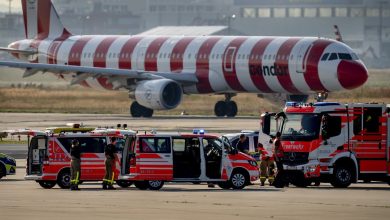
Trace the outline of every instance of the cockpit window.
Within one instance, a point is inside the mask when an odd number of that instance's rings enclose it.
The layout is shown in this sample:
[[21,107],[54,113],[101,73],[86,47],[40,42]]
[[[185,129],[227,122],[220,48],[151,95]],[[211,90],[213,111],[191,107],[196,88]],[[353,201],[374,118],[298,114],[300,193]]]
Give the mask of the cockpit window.
[[352,53],[351,56],[353,60],[359,60],[359,58],[356,53]]
[[338,58],[337,54],[335,53],[331,53],[331,54],[328,60],[337,60]]
[[322,56],[321,61],[326,61],[329,55],[329,53],[326,53]]
[[338,53],[339,59],[344,60],[352,60],[352,56],[350,54],[346,53]]

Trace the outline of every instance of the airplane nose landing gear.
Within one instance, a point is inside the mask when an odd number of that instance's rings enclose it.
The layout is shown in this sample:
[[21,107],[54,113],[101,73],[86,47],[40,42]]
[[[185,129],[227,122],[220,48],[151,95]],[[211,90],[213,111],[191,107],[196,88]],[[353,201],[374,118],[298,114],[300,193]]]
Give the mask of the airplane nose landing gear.
[[215,115],[219,117],[225,117],[223,116],[231,117],[235,117],[237,114],[238,110],[236,102],[232,101],[231,98],[237,94],[225,94],[225,101],[218,101],[215,106],[214,111]]

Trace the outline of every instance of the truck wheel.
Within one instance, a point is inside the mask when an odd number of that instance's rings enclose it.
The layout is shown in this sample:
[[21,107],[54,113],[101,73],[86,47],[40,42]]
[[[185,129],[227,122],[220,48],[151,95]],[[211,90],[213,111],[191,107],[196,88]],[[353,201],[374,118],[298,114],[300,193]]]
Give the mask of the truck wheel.
[[149,187],[147,187],[151,190],[159,190],[163,187],[164,183],[164,181],[156,180],[150,180],[152,181],[148,181],[148,183]]
[[5,176],[6,176],[6,169],[3,164],[0,163],[0,179]]
[[219,182],[217,183],[220,188],[224,189],[228,189],[232,188],[232,186],[230,182],[231,181],[228,181],[224,182]]
[[63,189],[69,189],[70,187],[70,182],[71,178],[70,171],[68,170],[63,170],[63,172],[62,170],[58,176],[57,180],[57,184]]
[[135,181],[134,184],[137,189],[141,190],[145,190],[149,188],[149,185],[147,181]]
[[234,171],[230,179],[230,184],[231,184],[233,189],[243,189],[248,181],[246,175],[239,171],[236,171],[235,173]]
[[121,180],[117,180],[116,183],[117,185],[123,188],[127,188],[133,184],[133,182],[131,181]]
[[38,183],[42,188],[49,189],[53,188],[56,184],[56,182],[54,181],[37,181]]
[[353,173],[351,168],[346,166],[342,166],[342,165],[340,166],[336,166],[334,172],[333,177],[331,183],[331,185],[335,187],[336,188],[345,188],[349,186],[352,182]]

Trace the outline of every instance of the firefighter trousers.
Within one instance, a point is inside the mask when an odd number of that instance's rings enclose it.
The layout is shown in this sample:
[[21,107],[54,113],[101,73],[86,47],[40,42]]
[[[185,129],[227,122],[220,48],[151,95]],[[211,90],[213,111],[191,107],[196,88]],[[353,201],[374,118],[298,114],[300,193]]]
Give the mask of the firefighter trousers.
[[103,180],[103,184],[105,184],[111,186],[113,185],[114,181],[114,165],[115,161],[114,159],[110,157],[106,157],[105,164],[105,175]]
[[267,160],[262,160],[260,164],[260,180],[263,185],[268,177],[268,183],[272,184],[274,180],[274,172],[275,166],[274,161],[270,159],[265,159]]
[[71,180],[70,182],[71,186],[77,186],[79,183],[81,172],[80,159],[73,157],[72,156],[71,163]]

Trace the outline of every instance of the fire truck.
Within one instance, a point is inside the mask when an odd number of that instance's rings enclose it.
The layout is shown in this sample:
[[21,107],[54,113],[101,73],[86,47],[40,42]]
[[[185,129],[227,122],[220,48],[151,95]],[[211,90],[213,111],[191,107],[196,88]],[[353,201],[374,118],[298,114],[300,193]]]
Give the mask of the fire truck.
[[322,102],[311,104],[301,104],[288,101],[282,113],[264,113],[261,117],[260,141],[271,151],[272,146],[269,139],[273,137],[277,131],[281,132],[281,141],[284,151],[283,166],[287,179],[296,186],[304,187],[318,181],[331,183],[334,187],[343,188],[348,187],[351,183],[355,183],[359,180],[368,181],[384,181],[390,183],[390,142],[389,138],[390,132],[390,105],[374,103],[358,103],[342,104],[334,102]]
[[81,170],[80,181],[101,181],[105,173],[105,166],[104,162],[105,158],[104,149],[107,144],[110,143],[110,137],[117,137],[116,145],[118,152],[117,154],[118,158],[115,164],[114,178],[119,186],[124,187],[130,186],[132,182],[117,180],[120,173],[120,163],[123,147],[127,136],[134,136],[136,132],[125,129],[110,129],[104,128],[98,129],[81,127],[77,125],[73,127],[55,128],[50,128],[44,131],[32,130],[27,129],[12,131],[12,134],[27,135],[28,141],[28,153],[25,179],[35,181],[44,188],[52,188],[57,184],[62,188],[70,188],[70,150],[72,140],[77,139],[81,147]]
[[122,166],[120,179],[126,181],[133,181],[135,186],[139,189],[159,190],[163,186],[164,182],[190,182],[194,183],[209,182],[217,183],[222,189],[242,189],[252,181],[256,181],[259,176],[256,160],[248,155],[239,152],[234,148],[230,144],[226,137],[219,138],[218,136],[203,133],[202,129],[196,130],[192,133],[147,133],[127,137],[122,160]]

